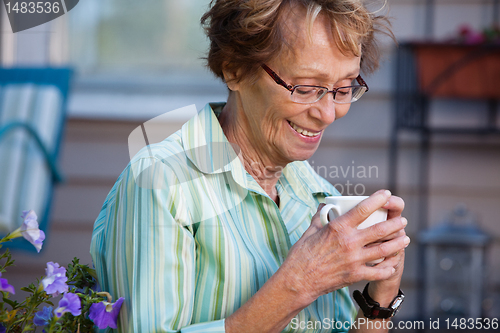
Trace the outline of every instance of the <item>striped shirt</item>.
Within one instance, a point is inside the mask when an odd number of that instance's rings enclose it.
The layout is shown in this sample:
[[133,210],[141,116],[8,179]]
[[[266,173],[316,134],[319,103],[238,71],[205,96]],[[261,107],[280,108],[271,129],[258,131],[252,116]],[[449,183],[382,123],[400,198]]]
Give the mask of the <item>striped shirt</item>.
[[[148,146],[137,154],[122,173],[107,197],[95,223],[90,250],[102,290],[108,291],[116,298],[125,297],[119,318],[119,332],[224,332],[224,319],[241,307],[278,269],[285,259],[290,248],[308,228],[312,217],[327,195],[340,195],[331,184],[316,174],[307,162],[299,161],[288,164],[283,171],[276,186],[280,200],[278,206],[245,169],[237,156],[238,150],[228,142],[217,119],[224,104],[209,104],[178,131],[160,143]],[[346,287],[321,297],[300,312],[282,332],[330,332],[347,331],[348,325],[334,327],[336,323],[353,322],[356,311]]]

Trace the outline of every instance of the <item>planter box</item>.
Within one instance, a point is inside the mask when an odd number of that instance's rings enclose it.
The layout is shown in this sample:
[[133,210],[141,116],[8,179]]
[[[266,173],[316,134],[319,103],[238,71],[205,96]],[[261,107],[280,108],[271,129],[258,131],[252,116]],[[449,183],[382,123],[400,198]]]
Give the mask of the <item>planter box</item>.
[[496,99],[500,98],[500,45],[478,45],[428,44],[412,44],[416,56],[417,70],[420,89],[425,95],[436,97]]

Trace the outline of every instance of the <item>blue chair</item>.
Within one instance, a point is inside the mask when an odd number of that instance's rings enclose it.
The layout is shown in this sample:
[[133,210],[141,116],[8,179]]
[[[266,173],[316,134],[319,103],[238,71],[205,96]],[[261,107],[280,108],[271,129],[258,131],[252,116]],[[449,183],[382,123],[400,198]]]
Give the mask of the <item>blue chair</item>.
[[[23,210],[33,209],[37,214],[40,227],[48,236],[47,230],[54,184],[62,181],[62,177],[56,163],[66,119],[66,107],[72,70],[65,68],[0,68],[0,237],[14,230],[22,224],[21,214]],[[17,239],[12,242],[5,243],[4,247],[12,249],[19,248],[31,251],[36,251],[32,245],[21,239]]]

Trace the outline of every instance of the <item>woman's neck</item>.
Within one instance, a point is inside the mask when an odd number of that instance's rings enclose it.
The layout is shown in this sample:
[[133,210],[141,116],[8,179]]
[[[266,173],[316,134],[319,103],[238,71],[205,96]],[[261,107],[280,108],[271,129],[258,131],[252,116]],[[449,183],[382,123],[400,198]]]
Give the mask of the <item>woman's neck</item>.
[[219,117],[219,121],[223,131],[229,142],[237,144],[242,152],[238,155],[245,169],[257,182],[265,192],[269,195],[271,199],[278,203],[278,194],[276,188],[277,182],[281,175],[283,168],[287,165],[278,165],[272,161],[254,146],[252,143],[258,141],[252,139],[251,135],[245,125],[244,113],[237,110],[234,94],[230,93],[228,100]]

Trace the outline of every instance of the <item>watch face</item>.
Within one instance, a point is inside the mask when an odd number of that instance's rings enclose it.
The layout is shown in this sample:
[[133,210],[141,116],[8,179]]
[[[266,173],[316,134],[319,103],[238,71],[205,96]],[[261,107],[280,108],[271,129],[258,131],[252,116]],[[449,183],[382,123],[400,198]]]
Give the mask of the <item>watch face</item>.
[[395,316],[399,310],[399,309],[401,305],[404,300],[405,295],[401,295],[397,297],[396,297],[392,303],[390,307],[393,311],[392,316]]

